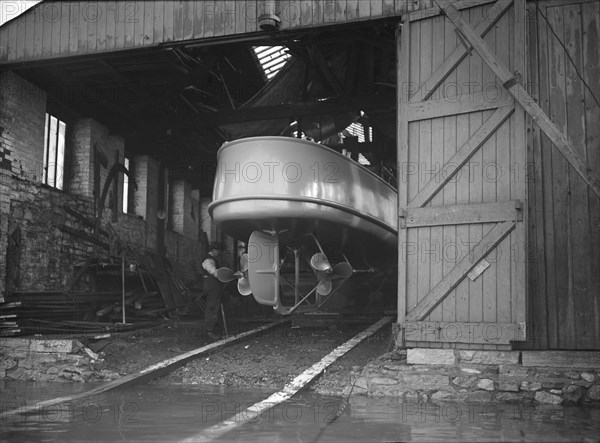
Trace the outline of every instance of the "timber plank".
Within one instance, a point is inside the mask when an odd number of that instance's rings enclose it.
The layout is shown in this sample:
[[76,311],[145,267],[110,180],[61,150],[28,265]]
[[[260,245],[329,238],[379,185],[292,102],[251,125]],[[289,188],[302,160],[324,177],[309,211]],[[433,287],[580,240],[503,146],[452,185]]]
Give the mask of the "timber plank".
[[[570,289],[572,293],[572,314],[569,325],[572,336],[577,337],[577,346],[581,348],[593,348],[594,341],[593,324],[595,323],[593,301],[589,295],[588,285],[591,280],[591,250],[589,222],[588,189],[584,181],[576,174],[571,171],[569,175],[570,197],[570,218],[571,246],[568,252],[572,257],[572,268]],[[568,135],[578,153],[583,159],[587,159],[587,151],[593,149],[591,145],[586,149],[585,130],[585,104],[582,100],[585,96],[584,87],[576,70],[583,71],[582,36],[583,25],[580,4],[563,7],[564,15],[564,22],[565,44],[569,54],[576,66],[566,61],[565,67],[567,120]],[[585,163],[590,166],[589,162]]]
[[9,28],[7,27],[3,27],[5,28],[0,28],[0,61],[7,61],[8,59],[9,38],[8,33],[9,35]]
[[527,367],[545,367],[568,368],[591,369],[596,369],[600,367],[600,352],[596,351],[587,352],[581,351],[522,351],[522,366]]
[[[408,198],[407,179],[409,135],[408,110],[408,91],[404,88],[397,88],[397,159],[398,181],[398,209],[407,208]],[[400,325],[404,320],[407,310],[407,253],[406,249],[407,241],[407,230],[399,230],[398,235],[399,246],[398,251],[398,285],[397,308],[397,321]],[[409,20],[403,19],[402,27],[398,27],[395,34],[396,40],[396,60],[410,60],[410,40],[411,34]],[[397,70],[397,85],[407,84],[409,80],[409,63],[402,63]]]
[[105,31],[105,39],[104,48],[107,50],[111,50],[115,48],[115,41],[117,21],[116,16],[116,4],[114,1],[110,1],[103,5],[106,16]]
[[20,34],[20,38],[24,40],[24,57],[32,57],[34,50],[35,21],[35,14],[27,14],[24,21],[25,25],[23,31],[25,31],[24,33]]
[[[431,243],[431,228],[427,227],[420,227],[415,229],[417,236],[418,253],[413,257],[419,262],[416,268],[417,274],[413,277],[416,281],[416,285],[417,292],[416,296],[417,305],[430,291],[431,254],[429,255],[433,245]],[[413,144],[410,149],[415,149],[418,155],[417,169],[418,173],[417,189],[420,191],[421,187],[426,183],[427,171],[431,169],[432,161],[432,123],[431,119],[418,121],[419,133],[418,143]],[[418,53],[419,73],[419,79],[428,77],[432,71],[433,53],[433,26],[434,24],[432,20],[427,20],[420,23],[420,52]],[[384,15],[386,6],[384,2]]]
[[80,3],[77,9],[77,15],[76,19],[78,22],[77,48],[77,52],[86,52],[88,48],[88,22],[87,15],[88,17],[87,3]]
[[[558,252],[556,266],[554,270],[555,279],[558,324],[562,325],[558,335],[559,347],[564,348],[576,345],[576,339],[568,329],[570,325],[566,322],[572,313],[572,297],[570,275],[572,271],[570,260],[569,247],[571,233],[569,232],[570,224],[569,168],[566,159],[552,150],[552,169],[553,201],[555,234],[554,239],[556,251]],[[566,88],[564,67],[566,61],[563,48],[556,40],[549,31],[550,81],[550,112],[554,120],[563,132],[567,129],[566,106]],[[564,25],[562,8],[548,8],[546,15],[550,24],[561,40],[564,40]]]
[[163,37],[165,42],[173,41],[174,35],[174,0],[164,0],[163,33]]
[[[449,273],[458,259],[457,255],[456,230],[456,226],[443,226],[443,278]],[[455,115],[443,118],[444,125],[443,130],[444,137],[443,150],[443,164],[447,164],[451,157],[455,155],[458,148],[457,143],[457,118]],[[456,290],[452,290],[442,301],[442,320],[447,321],[456,321]],[[450,55],[455,49],[457,45],[457,38],[452,25],[448,24],[446,20],[440,20],[444,25],[444,49],[446,57]],[[450,179],[442,189],[443,201],[443,205],[456,205],[457,184],[455,179]],[[442,97],[448,97],[452,96],[451,91],[456,91],[456,87],[450,89],[450,85],[457,85],[457,70],[455,69],[447,76],[442,87]]]
[[[469,161],[469,204],[478,204],[482,202],[483,182],[483,156],[482,152],[488,140],[487,138],[476,151]],[[483,278],[478,278],[474,280],[466,279],[465,280],[469,287],[469,320],[475,322],[482,322],[483,300]],[[483,68],[481,59],[478,57],[470,57],[470,73],[469,78],[474,87],[470,89],[470,93],[483,91]],[[483,236],[483,230],[484,226],[480,224],[468,224],[469,236],[469,245],[476,244],[480,241]],[[482,112],[469,113],[469,129],[471,137],[476,132],[476,128],[480,128],[484,121]],[[483,19],[483,7],[469,9],[469,23],[476,23]],[[490,225],[487,230],[492,229]]]
[[144,2],[133,3],[134,16],[133,37],[132,41],[134,47],[141,47],[144,43],[144,32],[145,10],[145,6]]
[[153,43],[159,43],[165,41],[164,32],[164,17],[165,1],[159,0],[154,2],[154,16],[152,22],[152,33],[153,37],[151,41]]
[[[600,46],[600,2],[581,3],[582,10],[583,50],[583,68],[581,72],[586,82],[596,97],[600,97]],[[590,192],[588,196],[589,214],[589,228],[590,236],[588,241],[590,249],[589,257],[590,263],[600,263],[600,198]],[[596,123],[600,121],[600,108],[593,99],[590,91],[584,88],[585,112],[585,144],[589,147],[600,146],[600,126]],[[592,272],[588,285],[588,291],[585,296],[588,308],[588,315],[596,320],[591,322],[595,349],[600,348],[600,304],[594,294],[600,294],[600,273]],[[600,149],[588,149],[587,156],[588,165],[595,170],[600,170]]]
[[406,321],[419,321],[424,319],[441,301],[448,293],[460,283],[471,269],[506,237],[515,228],[515,223],[511,221],[505,221],[497,224],[489,233],[485,235],[477,245],[465,256],[431,292],[405,317]]
[[125,47],[125,28],[124,5],[122,2],[116,1],[115,4],[115,49],[121,49]]
[[514,105],[514,98],[502,88],[486,87],[485,92],[477,92],[473,94],[463,94],[449,98],[439,98],[431,99],[426,101],[410,103],[409,106],[410,112],[409,121],[416,121],[453,115],[470,113]]
[[446,343],[463,343],[497,345],[502,344],[508,345],[513,341],[523,341],[525,338],[525,323],[519,323],[471,322],[452,322],[422,321],[416,322],[408,321],[404,323],[406,340],[423,342]]
[[195,4],[197,3],[189,0],[184,0],[182,6],[183,6],[182,17],[182,22],[183,30],[182,39],[191,39],[194,37],[195,19]]
[[37,8],[33,14],[33,44],[32,57],[41,57],[43,49],[43,45],[42,43],[44,35],[44,22],[46,21],[44,16],[45,12],[45,6],[47,6],[43,4]]
[[121,15],[122,19],[124,23],[124,34],[123,39],[125,48],[131,47],[134,45],[135,37],[135,28],[136,22],[140,21],[138,10],[140,9],[138,4],[123,2],[117,2]]
[[[482,166],[483,170],[482,197],[482,202],[497,202],[496,188],[499,181],[503,179],[502,175],[498,168],[497,157],[497,150],[498,140],[497,133],[494,133],[485,143],[482,149]],[[482,281],[482,322],[497,323],[497,313],[498,305],[497,301],[498,295],[496,288],[498,271],[496,260],[488,259],[490,265],[486,271],[479,277]],[[489,67],[485,66],[482,73],[483,81],[483,88],[485,92],[491,85],[495,85],[495,76]],[[485,40],[494,50],[497,54],[498,49],[496,45],[496,34],[497,28],[495,25],[485,36]],[[492,113],[491,111],[486,111],[482,113],[484,121],[488,119]],[[492,12],[486,9],[484,16]],[[449,28],[453,28],[452,24],[448,23]],[[494,251],[492,254],[496,259]]]
[[[184,7],[183,2],[189,0],[175,0],[173,6],[173,41],[181,41],[183,37],[184,28],[183,24],[183,20]],[[214,2],[210,1],[202,2],[207,7]]]
[[[469,321],[469,289],[468,282],[461,280],[454,290],[455,294],[455,315],[456,321]],[[469,189],[469,170],[468,166],[461,165],[456,167],[456,204],[469,204],[469,199],[468,193]],[[457,253],[449,273],[445,276],[445,280],[448,279],[455,267],[468,253],[468,227],[462,226],[456,226],[456,235],[455,240]],[[464,150],[462,149],[468,141],[470,137],[469,119],[468,115],[462,114],[456,116],[457,134],[457,147],[461,147],[454,156],[460,156]],[[457,77],[457,87],[462,89],[463,86],[470,83],[470,62],[471,56],[469,59],[465,59],[456,69]],[[458,95],[463,94],[460,91]]]
[[90,2],[86,5],[87,8],[84,13],[84,18],[88,24],[86,40],[87,40],[86,52],[95,52],[97,49],[98,24],[99,14],[101,13],[100,8],[97,1]]
[[511,220],[517,220],[522,212],[517,209],[520,204],[518,201],[505,201],[503,202],[481,203],[475,203],[441,206],[434,206],[418,208],[407,208],[405,224],[407,228],[434,226],[490,223]]
[[[548,348],[547,313],[545,260],[544,237],[544,216],[543,173],[542,166],[543,158],[541,150],[541,131],[528,117],[527,126],[530,139],[528,143],[528,161],[532,166],[531,171],[533,175],[529,178],[529,191],[528,198],[531,222],[529,231],[528,260],[530,272],[529,277],[530,287],[528,300],[529,304],[528,315],[528,323],[533,326],[533,331],[528,333],[529,345],[538,348]],[[543,67],[540,61],[538,31],[535,5],[531,4],[528,7],[528,46],[529,50],[528,67],[528,83],[532,94],[543,107],[543,103],[540,99],[540,71]]]
[[[522,221],[518,223],[510,239],[514,242],[511,246],[512,264],[511,262],[512,284],[511,292],[513,299],[511,321],[523,322],[527,320],[527,302],[526,297],[528,269],[527,262],[527,229],[529,225],[529,218],[526,204],[523,204]],[[520,106],[515,109],[514,124],[510,126],[513,133],[511,137],[511,165],[518,164],[517,172],[512,174],[511,183],[511,198],[520,200],[526,203],[527,196],[527,146],[525,120],[525,112]],[[514,19],[511,23],[512,30],[513,53],[511,57],[513,71],[523,73],[521,81],[527,85],[527,72],[525,63],[526,57],[525,52],[526,46],[525,29],[526,23],[525,2],[516,2],[513,9]]]
[[[556,252],[554,237],[555,237],[554,192],[552,158],[556,153],[549,148],[550,142],[546,135],[539,128],[543,177],[542,190],[544,199],[543,204],[544,237],[543,241],[545,252],[546,285],[547,313],[546,324],[550,326],[548,330],[548,339],[549,347],[556,349],[558,345],[558,328],[550,325],[558,325],[558,294],[556,284]],[[539,85],[540,102],[544,108],[545,112],[550,113],[550,72],[551,66],[549,45],[550,33],[539,12],[535,20],[538,24],[540,68]],[[546,4],[542,3],[539,8],[545,8]]]
[[159,7],[162,6],[160,2],[157,2],[153,0],[146,0],[143,5],[144,9],[142,40],[142,45],[149,45],[154,44],[154,22],[156,18],[155,11],[155,7]]
[[[300,3],[300,25],[305,26],[309,25],[313,23],[313,4],[312,0],[301,0]],[[361,2],[361,4],[365,4],[365,2]],[[368,7],[368,2],[367,5]]]
[[[443,229],[443,247],[442,251],[443,261],[443,278],[448,274],[457,260],[456,235],[456,226],[445,226]],[[451,157],[456,154],[457,146],[456,136],[457,126],[457,118],[455,116],[444,118],[444,142],[443,146],[444,154],[444,164],[448,163]],[[442,302],[442,320],[447,321],[456,321],[456,297],[455,290],[452,290]],[[456,205],[456,180],[451,180],[443,187],[443,202],[445,206]]]
[[224,35],[230,35],[235,34],[236,30],[236,1],[229,0],[225,2],[223,6],[224,7],[223,14],[224,15],[223,20],[223,31]]
[[[60,9],[60,4],[56,5],[41,5],[46,7],[40,10],[44,16],[42,19],[43,23],[42,50],[41,52],[44,57],[48,57],[52,53],[53,37],[57,36],[56,29],[60,27],[60,23],[56,21],[60,14],[59,7]],[[5,35],[4,42],[7,39]]]
[[18,43],[17,32],[17,26],[11,26],[7,28],[8,33],[7,48],[6,47],[7,52],[6,54],[8,60],[14,60],[16,57],[17,41]]

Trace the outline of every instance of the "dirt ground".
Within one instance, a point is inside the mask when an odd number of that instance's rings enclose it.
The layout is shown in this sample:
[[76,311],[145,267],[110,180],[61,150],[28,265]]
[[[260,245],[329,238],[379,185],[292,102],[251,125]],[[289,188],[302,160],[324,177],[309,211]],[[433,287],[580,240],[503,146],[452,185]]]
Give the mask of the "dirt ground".
[[[160,384],[207,384],[278,389],[327,354],[378,319],[361,323],[340,321],[335,323],[305,324],[299,325],[292,322],[277,327],[224,348],[218,349],[155,381]],[[103,361],[97,364],[96,369],[108,378],[116,378],[142,369],[158,362],[202,346],[214,341],[204,332],[200,321],[172,321],[151,329],[140,330],[98,340],[89,339],[85,344],[95,352],[99,353]],[[391,326],[387,326],[363,342],[329,367],[311,388],[323,394],[339,394],[349,386],[368,362],[389,350],[391,343]],[[228,327],[230,336],[254,328],[275,319],[265,319],[255,322],[233,322]]]

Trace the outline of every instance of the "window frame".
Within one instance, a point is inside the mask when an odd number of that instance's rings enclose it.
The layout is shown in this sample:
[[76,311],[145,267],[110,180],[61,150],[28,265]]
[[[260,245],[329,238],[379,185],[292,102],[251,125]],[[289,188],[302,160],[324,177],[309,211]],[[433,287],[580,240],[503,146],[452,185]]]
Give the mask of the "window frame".
[[[67,121],[48,111],[45,112],[45,119],[44,134],[42,184],[57,190],[65,192],[67,181],[66,171],[67,147],[67,138],[69,125]],[[53,130],[53,121],[57,121],[56,122]],[[50,168],[53,165],[53,170]]]

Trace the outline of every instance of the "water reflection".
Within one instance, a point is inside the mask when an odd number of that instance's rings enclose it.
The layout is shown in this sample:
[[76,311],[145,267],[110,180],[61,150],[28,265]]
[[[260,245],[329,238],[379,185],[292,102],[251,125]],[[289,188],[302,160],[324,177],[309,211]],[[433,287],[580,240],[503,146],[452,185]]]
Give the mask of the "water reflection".
[[[600,434],[600,410],[577,408],[535,408],[527,405],[403,403],[395,399],[352,397],[345,411],[332,422],[341,402],[340,398],[320,396],[306,392],[226,434],[218,441],[259,442],[269,441],[273,442],[403,441],[597,441]],[[175,441],[189,437],[242,411],[250,405],[267,397],[272,392],[267,390],[218,388],[198,385],[182,386],[146,385],[107,393],[82,401],[45,408],[30,414],[3,418],[0,434],[1,441]],[[19,401],[13,394],[20,391],[30,400],[47,399],[49,394],[62,395],[74,385],[62,385],[38,390],[37,398],[32,387],[2,385],[3,390],[14,396],[8,400]],[[4,402],[8,401],[3,395],[3,410],[10,409]]]

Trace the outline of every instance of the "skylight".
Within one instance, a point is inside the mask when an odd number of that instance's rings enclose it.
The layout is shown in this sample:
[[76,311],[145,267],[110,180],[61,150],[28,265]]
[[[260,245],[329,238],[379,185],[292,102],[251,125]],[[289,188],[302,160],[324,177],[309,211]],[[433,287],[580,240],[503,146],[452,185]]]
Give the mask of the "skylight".
[[[358,137],[359,144],[360,143],[364,143],[365,139],[364,126],[358,122],[354,122],[347,127],[346,130],[350,135]],[[372,129],[373,128],[369,127],[369,135],[368,139],[371,140],[372,138]]]
[[258,46],[253,48],[263,69],[266,76],[269,80],[285,65],[286,61],[290,58],[290,54],[287,52],[287,48],[283,46]]

